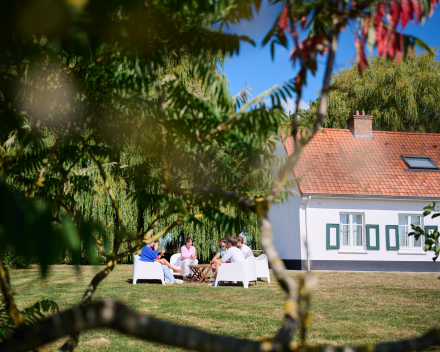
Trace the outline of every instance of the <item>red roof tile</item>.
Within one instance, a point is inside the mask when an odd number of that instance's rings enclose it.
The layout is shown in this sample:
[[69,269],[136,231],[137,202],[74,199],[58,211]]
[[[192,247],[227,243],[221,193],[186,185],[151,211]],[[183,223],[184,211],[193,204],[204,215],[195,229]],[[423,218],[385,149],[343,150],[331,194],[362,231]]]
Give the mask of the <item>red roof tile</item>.
[[[301,178],[299,185],[301,193],[313,193],[367,195],[411,196],[424,197],[440,197],[440,172],[425,172],[404,171],[409,169],[400,155],[430,156],[435,163],[440,167],[440,134],[392,132],[373,131],[373,139],[354,138],[349,129],[324,129],[314,136],[304,149],[298,162],[294,169],[295,176]],[[294,149],[293,138],[289,137],[284,143],[287,154],[292,154]]]

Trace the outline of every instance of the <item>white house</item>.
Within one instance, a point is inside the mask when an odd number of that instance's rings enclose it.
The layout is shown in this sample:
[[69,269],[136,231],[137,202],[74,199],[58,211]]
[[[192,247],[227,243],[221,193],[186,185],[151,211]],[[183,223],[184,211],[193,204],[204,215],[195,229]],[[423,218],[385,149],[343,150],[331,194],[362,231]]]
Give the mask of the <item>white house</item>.
[[[440,258],[438,263],[432,262],[433,252],[423,252],[424,239],[415,240],[413,236],[407,236],[413,223],[432,231],[439,227],[440,218],[423,217],[423,208],[433,201],[440,202],[440,134],[372,131],[372,117],[356,114],[348,120],[349,129],[324,129],[316,134],[302,152],[301,157],[293,171],[294,176],[300,179],[296,189],[299,194],[282,203],[272,207],[269,216],[273,227],[276,248],[288,269],[336,270],[440,272]],[[293,138],[289,137],[277,150],[277,154],[292,154],[294,147]]]

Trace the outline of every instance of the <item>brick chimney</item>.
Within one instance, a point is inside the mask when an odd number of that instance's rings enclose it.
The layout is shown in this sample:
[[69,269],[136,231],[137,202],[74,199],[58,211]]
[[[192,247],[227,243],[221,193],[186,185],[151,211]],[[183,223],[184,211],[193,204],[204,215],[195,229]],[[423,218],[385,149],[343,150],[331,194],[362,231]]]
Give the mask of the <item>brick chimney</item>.
[[348,123],[348,127],[355,138],[373,139],[372,130],[372,116],[365,115],[365,111],[362,111],[362,115],[359,114],[359,111],[356,111],[356,114],[350,117],[347,122]]

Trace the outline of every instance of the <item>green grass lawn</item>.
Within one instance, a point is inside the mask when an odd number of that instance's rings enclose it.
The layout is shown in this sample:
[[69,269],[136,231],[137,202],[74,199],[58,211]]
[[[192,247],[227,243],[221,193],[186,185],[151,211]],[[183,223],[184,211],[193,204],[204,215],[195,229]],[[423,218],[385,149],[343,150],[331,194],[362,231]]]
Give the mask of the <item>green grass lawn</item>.
[[[312,312],[313,322],[309,334],[309,344],[325,344],[334,346],[350,344],[355,345],[413,337],[423,333],[435,326],[440,326],[440,281],[435,273],[379,273],[315,272],[318,283],[312,296]],[[139,312],[173,322],[197,327],[215,333],[253,339],[260,339],[272,336],[281,325],[283,306],[283,296],[274,277],[271,284],[261,280],[257,286],[251,283],[249,289],[233,286],[212,288],[206,285],[190,284],[164,286],[157,282],[140,280],[137,285],[131,285],[132,265],[119,265],[99,287],[94,296],[94,300],[110,298],[120,301]],[[62,310],[78,303],[91,279],[101,267],[85,266],[77,270],[69,266],[54,266],[46,279],[42,279],[37,268],[11,271],[11,281],[18,306],[22,309],[39,300],[46,299],[56,300]],[[92,331],[82,334],[77,351],[114,351],[121,348],[130,351],[168,351],[173,348],[136,339],[108,329]],[[64,339],[47,346],[45,350],[49,350],[62,344]],[[305,274],[300,272],[290,272],[294,278]]]

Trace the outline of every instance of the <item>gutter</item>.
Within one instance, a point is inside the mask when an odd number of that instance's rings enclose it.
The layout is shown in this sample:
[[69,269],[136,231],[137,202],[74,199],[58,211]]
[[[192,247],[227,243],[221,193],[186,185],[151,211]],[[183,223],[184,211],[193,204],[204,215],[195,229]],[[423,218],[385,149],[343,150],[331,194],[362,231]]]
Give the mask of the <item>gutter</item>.
[[308,209],[311,199],[311,195],[305,195],[307,196],[303,196],[301,200],[301,204],[305,204],[305,231],[306,237],[305,237],[307,253],[307,270],[310,271],[310,260],[308,250],[308,232],[307,209]]
[[430,201],[440,200],[440,196],[435,197],[425,196],[406,196],[384,195],[374,195],[352,194],[343,194],[321,193],[302,193],[303,196],[329,198],[342,198],[365,199],[381,199],[404,200]]

